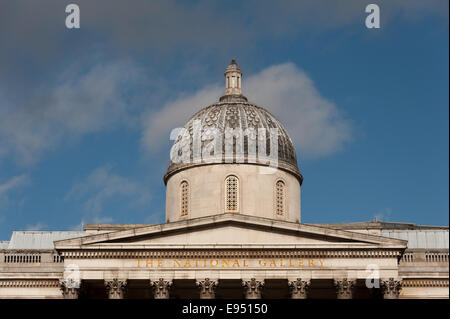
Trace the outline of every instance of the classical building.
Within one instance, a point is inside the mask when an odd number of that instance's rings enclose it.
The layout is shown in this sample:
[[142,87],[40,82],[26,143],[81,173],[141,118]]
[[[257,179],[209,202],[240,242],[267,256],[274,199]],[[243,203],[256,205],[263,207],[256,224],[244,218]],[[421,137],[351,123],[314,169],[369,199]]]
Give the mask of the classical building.
[[89,224],[80,232],[44,232],[14,231],[9,241],[0,242],[0,298],[299,298],[449,298],[448,227],[418,225],[403,223],[370,222],[343,224],[301,224],[301,187],[304,178],[298,168],[294,146],[284,127],[266,110],[248,101],[241,91],[242,73],[234,59],[225,71],[226,91],[219,101],[197,112],[181,130],[171,150],[171,159],[164,181],[166,185],[166,224]]

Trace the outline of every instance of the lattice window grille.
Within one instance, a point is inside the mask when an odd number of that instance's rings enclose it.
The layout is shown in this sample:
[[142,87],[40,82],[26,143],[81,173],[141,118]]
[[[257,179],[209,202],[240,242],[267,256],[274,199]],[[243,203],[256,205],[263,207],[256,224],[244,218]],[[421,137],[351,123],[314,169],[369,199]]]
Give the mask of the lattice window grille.
[[226,180],[226,192],[225,211],[228,212],[238,212],[239,210],[239,181],[237,177],[235,176],[229,176]]
[[180,215],[183,216],[187,216],[189,212],[189,184],[185,181],[184,180],[181,184],[180,188],[181,188],[180,208]]
[[283,216],[285,212],[285,185],[283,181],[277,181],[276,184],[276,190],[275,188],[276,196],[276,214],[280,216]]

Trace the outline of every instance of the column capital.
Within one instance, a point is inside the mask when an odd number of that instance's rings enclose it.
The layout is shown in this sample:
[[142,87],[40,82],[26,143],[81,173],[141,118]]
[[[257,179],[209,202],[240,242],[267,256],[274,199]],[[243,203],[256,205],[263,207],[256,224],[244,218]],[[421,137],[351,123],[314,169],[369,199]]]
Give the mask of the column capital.
[[60,284],[60,289],[62,293],[64,299],[78,299],[79,297],[79,293],[81,285],[81,281],[74,281],[73,279],[69,278],[67,279],[63,279],[59,280]]
[[242,286],[244,287],[245,291],[245,298],[248,299],[260,299],[263,286],[264,286],[264,280],[260,281],[255,279],[256,278],[252,278],[249,280],[242,280]]
[[203,299],[214,299],[215,297],[215,292],[217,285],[217,281],[213,280],[208,279],[210,278],[206,278],[203,280],[196,281],[197,286],[200,290],[200,298]]
[[105,280],[104,284],[107,291],[108,297],[110,299],[123,299],[124,295],[125,288],[127,284],[127,280],[122,280],[115,278],[111,280]]
[[394,278],[390,278],[386,280],[381,280],[381,287],[383,294],[384,299],[397,299],[402,288],[402,284],[401,280],[395,280]]
[[157,299],[169,299],[169,297],[170,289],[172,285],[172,281],[167,281],[162,278],[158,278],[160,279],[156,281],[150,281],[150,284],[152,288],[154,294],[154,298]]
[[306,299],[310,286],[311,279],[305,280],[300,279],[302,278],[298,278],[295,280],[287,282],[290,290],[290,294],[292,299]]
[[356,280],[350,280],[346,278],[342,278],[344,279],[334,279],[334,286],[336,287],[337,291],[337,298],[340,299],[352,299],[353,295],[353,289],[356,283]]

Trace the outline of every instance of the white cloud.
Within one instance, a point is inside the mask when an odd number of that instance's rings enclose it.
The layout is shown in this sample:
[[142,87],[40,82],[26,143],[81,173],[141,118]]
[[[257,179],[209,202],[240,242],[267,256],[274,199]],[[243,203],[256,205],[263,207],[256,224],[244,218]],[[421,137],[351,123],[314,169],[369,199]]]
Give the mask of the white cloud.
[[385,208],[380,210],[375,214],[374,215],[374,220],[379,221],[390,221],[392,213],[392,208]]
[[1,184],[0,185],[0,197],[2,196],[6,196],[7,192],[8,192],[13,189],[17,188],[26,184],[29,182],[29,178],[26,174],[22,174],[22,175],[15,176],[11,178],[5,182]]
[[[313,0],[294,1],[290,0],[278,1],[257,0],[243,2],[232,6],[213,4],[209,1],[202,0],[189,4],[174,0],[158,1],[135,0],[131,6],[127,1],[119,0],[95,1],[79,0],[78,3],[82,9],[82,29],[86,27],[93,39],[107,39],[115,50],[131,49],[135,51],[144,48],[166,53],[173,49],[180,49],[186,52],[188,48],[200,48],[202,54],[208,48],[217,48],[223,51],[235,50],[236,44],[250,46],[262,39],[284,36],[294,33],[310,33],[316,30],[334,30],[357,22],[361,27],[366,15],[364,10],[367,3],[357,0],[336,1],[332,0],[319,1]],[[6,9],[0,11],[0,17],[4,27],[0,28],[0,43],[6,47],[0,54],[14,54],[15,50],[52,57],[61,51],[66,55],[66,50],[55,50],[56,45],[67,44],[66,30],[55,26],[60,23],[60,13],[64,7],[59,0],[24,1],[16,0],[9,3]],[[448,18],[448,0],[379,0],[375,2],[380,6],[383,22],[401,16],[408,18],[415,17]],[[86,52],[91,52],[85,43]],[[70,39],[78,45],[77,39]],[[22,23],[25,16],[27,23]],[[90,46],[92,41],[86,41]]]
[[[13,207],[18,208],[22,207],[25,201],[25,197],[21,194],[20,189],[21,188],[28,185],[30,183],[30,179],[27,174],[23,174],[12,177],[5,181],[0,181],[0,214],[4,214],[7,215],[9,210]],[[0,222],[6,221],[6,217],[0,215]]]
[[208,86],[191,95],[183,94],[175,100],[167,103],[158,111],[149,111],[144,117],[142,143],[145,149],[152,152],[157,151],[163,145],[169,143],[169,135],[172,129],[183,126],[189,118],[202,108],[208,106],[218,99],[219,96],[223,94],[223,88],[218,85],[211,85],[213,86]]
[[27,225],[25,228],[26,231],[40,231],[45,229],[48,228],[48,225],[40,222],[37,223],[32,225]]
[[84,230],[84,226],[85,224],[84,220],[81,220],[80,223],[74,226],[74,225],[69,226],[67,229],[70,231],[82,231]]
[[54,148],[64,140],[65,142],[81,137],[86,134],[102,130],[127,119],[129,104],[126,97],[127,89],[134,84],[138,73],[132,64],[125,62],[112,62],[107,64],[101,64],[87,70],[81,71],[74,65],[65,71],[54,86],[49,84],[43,85],[32,94],[28,92],[24,99],[15,98],[13,103],[0,91],[0,157],[10,154],[24,164],[34,163],[44,151]]
[[[336,105],[324,98],[316,89],[313,82],[308,75],[292,63],[287,63],[269,67],[258,73],[243,79],[244,94],[253,102],[265,108],[276,116],[286,128],[294,142],[299,157],[306,157],[311,158],[325,156],[335,152],[342,148],[344,144],[350,140],[351,134],[351,124],[342,114]],[[142,139],[142,143],[145,149],[151,152],[155,152],[163,145],[169,142],[169,134],[172,129],[183,125],[198,110],[217,101],[219,96],[224,93],[223,84],[215,84],[204,88],[191,95],[184,95],[166,104],[157,112],[149,113],[144,122],[144,131]]]
[[325,98],[317,91],[311,78],[303,71],[291,63],[285,63],[267,68],[258,74],[249,77],[244,83],[247,96],[250,100],[263,107],[276,116],[286,128],[294,143],[299,156],[308,158],[326,156],[339,150],[350,138],[351,125],[343,116],[337,106]]
[[[269,36],[273,34],[284,35],[291,33],[308,33],[332,30],[335,31],[340,28],[350,25],[358,24],[363,29],[363,22],[367,15],[365,8],[370,2],[363,2],[359,0],[349,0],[341,1],[329,0],[321,1],[311,0],[293,1],[289,0],[285,1],[278,1],[276,5],[271,1],[256,1],[254,0],[247,3],[248,9],[252,11],[251,16],[255,19],[255,23],[260,29],[256,31],[268,33]],[[440,18],[448,21],[448,1],[444,0],[430,0],[426,1],[420,0],[379,0],[371,3],[376,3],[381,9],[382,28],[386,24],[400,17],[405,18],[407,23],[412,19],[425,18],[430,15],[434,18]]]
[[85,211],[91,214],[95,223],[99,222],[103,223],[112,222],[111,217],[101,217],[100,214],[103,210],[104,203],[124,198],[130,202],[129,206],[133,207],[142,206],[148,204],[150,200],[150,193],[146,186],[138,182],[111,172],[112,168],[109,164],[102,167],[97,168],[82,181],[74,185],[64,198],[67,200],[73,199],[82,201]]
[[71,231],[83,231],[85,226],[90,223],[99,224],[111,224],[115,221],[112,217],[104,216],[93,216],[89,218],[85,217],[81,219],[80,223],[74,226],[74,225],[69,226],[67,229]]
[[165,213],[166,212],[157,212],[149,215],[144,219],[144,223],[147,224],[160,224],[164,223]]
[[[296,34],[310,34],[322,30],[331,30],[357,23],[364,30],[365,4],[358,0],[338,1],[250,1],[228,8],[218,5],[210,5],[209,1],[200,1],[194,5],[187,5],[174,1],[151,2],[143,0],[135,1],[132,6],[123,1],[86,1],[81,5],[84,9],[83,24],[89,29],[89,38],[81,37],[67,41],[65,28],[54,28],[59,23],[61,6],[60,1],[46,0],[45,4],[14,1],[0,12],[0,19],[5,27],[0,29],[0,42],[3,46],[0,55],[9,63],[3,63],[0,75],[0,158],[13,157],[28,165],[39,159],[44,151],[52,149],[69,139],[78,138],[90,133],[99,131],[118,123],[128,116],[126,94],[122,94],[126,84],[137,84],[133,80],[140,69],[126,62],[105,63],[79,73],[76,66],[63,73],[60,68],[69,55],[81,64],[88,57],[92,61],[92,52],[101,48],[107,51],[112,48],[120,55],[128,52],[132,56],[145,56],[156,65],[172,65],[174,60],[178,61],[178,53],[183,52],[190,61],[197,59],[203,62],[213,52],[215,59],[219,55],[228,56],[239,47],[244,47],[251,51],[260,40],[278,40],[283,37],[294,39]],[[444,0],[388,0],[378,3],[382,9],[382,24],[399,16],[411,19],[442,16],[448,21],[448,1]],[[150,149],[159,143],[150,140],[168,136],[152,130],[146,130],[144,142]],[[198,102],[211,102],[199,91]],[[47,84],[58,73],[63,74],[58,81]],[[99,39],[98,48],[92,46],[90,39]],[[189,105],[184,105],[186,117],[191,114]],[[162,116],[179,116],[166,112],[157,115]],[[16,52],[27,52],[26,59]],[[213,86],[221,92],[222,86]],[[317,149],[313,153],[320,155],[321,151]],[[23,17],[27,18],[27,23],[22,23]],[[245,20],[237,12],[245,14]]]

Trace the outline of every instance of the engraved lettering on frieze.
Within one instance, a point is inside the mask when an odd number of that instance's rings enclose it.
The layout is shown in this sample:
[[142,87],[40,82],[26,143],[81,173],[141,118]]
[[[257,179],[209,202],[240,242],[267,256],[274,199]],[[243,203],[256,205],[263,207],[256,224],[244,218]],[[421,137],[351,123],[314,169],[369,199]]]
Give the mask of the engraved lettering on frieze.
[[137,259],[137,268],[209,268],[216,269],[259,268],[292,268],[296,269],[301,268],[321,268],[325,266],[325,260],[320,258],[256,258],[205,258],[167,259]]

